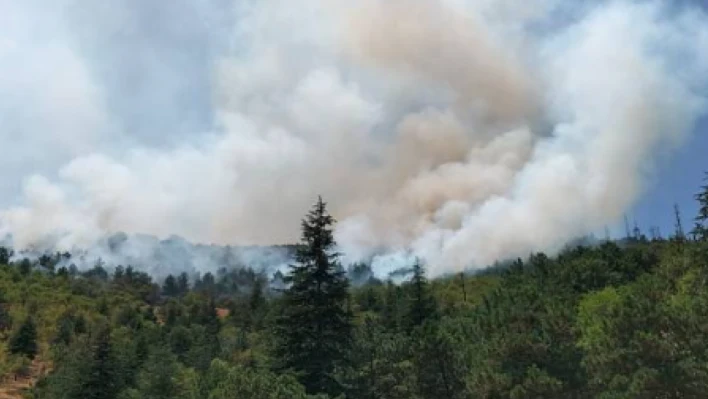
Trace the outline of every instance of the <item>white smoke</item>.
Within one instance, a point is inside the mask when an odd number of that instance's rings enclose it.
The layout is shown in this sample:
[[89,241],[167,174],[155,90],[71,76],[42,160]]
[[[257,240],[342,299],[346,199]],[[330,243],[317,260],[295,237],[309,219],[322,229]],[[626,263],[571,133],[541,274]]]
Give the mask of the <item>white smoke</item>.
[[345,0],[177,2],[171,7],[152,1],[99,6],[86,1],[18,2],[0,1],[0,12],[12,22],[0,26],[0,92],[0,131],[8,167],[2,173],[7,207],[0,214],[0,225],[18,247],[38,246],[49,237],[55,249],[89,248],[116,231],[167,236],[176,234],[194,242],[242,245],[296,242],[300,219],[320,193],[338,219],[337,239],[349,261],[372,258],[382,269],[400,266],[412,256],[424,257],[434,274],[487,265],[499,259],[558,249],[569,240],[615,222],[639,197],[655,156],[680,144],[706,109],[705,97],[708,72],[708,14],[697,5],[675,5],[668,1],[612,1],[588,2],[480,0]]

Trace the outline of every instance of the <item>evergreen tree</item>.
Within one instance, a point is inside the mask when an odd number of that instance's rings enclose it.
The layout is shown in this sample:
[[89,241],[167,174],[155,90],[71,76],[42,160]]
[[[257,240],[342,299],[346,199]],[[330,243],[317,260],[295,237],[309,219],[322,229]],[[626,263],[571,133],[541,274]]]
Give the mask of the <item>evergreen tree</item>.
[[5,247],[0,247],[0,265],[6,265],[10,263],[10,260],[13,254],[13,252],[9,249]]
[[430,291],[429,285],[426,277],[424,268],[418,258],[412,268],[413,274],[409,287],[410,291],[409,298],[410,303],[407,318],[407,325],[411,329],[422,325],[427,319],[435,316],[437,309],[436,303]]
[[262,315],[262,310],[266,302],[265,297],[263,292],[264,288],[264,280],[259,277],[254,282],[249,298],[247,319],[246,322],[248,328],[256,329],[260,326],[260,322]]
[[195,305],[191,310],[190,319],[194,327],[198,326],[202,331],[195,335],[199,337],[199,342],[195,344],[195,353],[200,360],[195,362],[199,364],[199,368],[207,369],[211,358],[212,358],[220,353],[220,347],[219,334],[221,327],[221,323],[216,310],[216,306],[212,298],[205,298],[205,300]]
[[388,280],[385,286],[384,297],[385,295],[382,313],[382,320],[387,329],[391,331],[397,331],[402,329],[403,325],[403,318],[405,315],[405,299],[402,294],[402,288],[393,283],[393,281]]
[[91,371],[84,386],[82,397],[88,399],[111,399],[117,396],[116,388],[117,372],[111,349],[110,330],[107,326],[101,328],[96,338],[93,354]]
[[115,268],[113,276],[113,282],[117,284],[122,283],[125,277],[125,269],[124,267],[119,265]]
[[291,266],[291,272],[285,281],[291,285],[284,293],[284,310],[277,323],[277,332],[279,339],[277,351],[282,363],[282,368],[296,370],[302,383],[310,393],[325,393],[335,396],[342,392],[342,387],[333,375],[337,366],[341,364],[345,358],[351,342],[352,326],[351,315],[346,309],[348,298],[348,282],[337,260],[338,254],[333,252],[335,245],[332,230],[334,219],[326,210],[326,205],[320,197],[311,211],[302,222],[302,236],[303,246],[297,250],[297,263]]
[[178,277],[177,280],[177,285],[178,291],[180,295],[185,295],[189,290],[189,280],[188,276],[186,272],[182,272]]
[[427,323],[415,333],[416,338],[415,359],[415,365],[420,395],[426,399],[436,399],[440,398],[461,399],[466,397],[464,377],[470,372],[466,368],[465,362],[460,358],[459,344],[454,341],[451,335],[443,331],[436,323]]
[[13,325],[13,321],[12,317],[6,308],[7,305],[4,293],[0,290],[0,332],[4,333],[11,329]]
[[175,378],[178,371],[178,363],[174,355],[170,352],[169,348],[162,346],[157,346],[151,352],[138,376],[137,387],[138,395],[135,396],[140,398],[163,399],[171,399],[176,397],[177,389]]
[[692,234],[696,240],[708,240],[708,228],[705,226],[708,222],[708,173],[707,171],[704,180],[707,183],[701,187],[701,192],[695,195],[695,198],[699,204],[698,214],[695,219],[695,226]]
[[355,330],[350,364],[342,370],[342,379],[346,382],[348,389],[348,397],[354,398],[381,399],[403,399],[418,398],[415,394],[418,390],[416,382],[415,370],[410,360],[412,353],[412,342],[407,335],[387,332],[379,321],[367,315]]
[[26,276],[30,274],[32,270],[32,264],[30,260],[26,258],[24,258],[19,264],[19,269],[20,273],[22,276]]
[[34,398],[39,398],[84,399],[86,399],[85,392],[86,384],[92,371],[92,350],[91,346],[87,341],[87,337],[83,336],[76,339],[60,358],[56,359],[51,373],[45,378],[39,380],[35,388]]
[[4,333],[12,328],[13,324],[13,320],[11,315],[10,314],[6,309],[4,304],[0,304],[0,332]]
[[170,274],[165,280],[163,285],[162,290],[163,295],[171,297],[177,296],[179,293],[179,289],[177,280],[174,276]]
[[264,281],[260,278],[257,278],[254,282],[250,295],[249,300],[249,306],[251,311],[254,312],[260,309],[265,303],[265,298],[263,292]]
[[213,298],[216,294],[216,287],[217,289],[216,281],[214,276],[211,272],[207,272],[204,276],[196,280],[194,286],[194,290],[205,294]]
[[31,359],[33,359],[36,355],[38,350],[37,345],[37,329],[33,318],[30,315],[23,323],[10,341],[9,346],[10,353],[24,355]]
[[85,317],[83,314],[80,314],[75,318],[74,323],[74,333],[77,335],[86,333],[88,329],[87,326],[87,322]]
[[65,279],[69,277],[69,272],[67,268],[63,266],[57,270],[57,276]]
[[75,327],[74,320],[74,314],[70,311],[68,311],[62,314],[57,322],[57,332],[53,340],[53,344],[62,344],[67,346],[70,345],[74,336],[74,331]]
[[685,236],[681,217],[680,210],[678,204],[674,204],[675,227],[675,231],[674,238],[677,242],[682,242],[685,240]]

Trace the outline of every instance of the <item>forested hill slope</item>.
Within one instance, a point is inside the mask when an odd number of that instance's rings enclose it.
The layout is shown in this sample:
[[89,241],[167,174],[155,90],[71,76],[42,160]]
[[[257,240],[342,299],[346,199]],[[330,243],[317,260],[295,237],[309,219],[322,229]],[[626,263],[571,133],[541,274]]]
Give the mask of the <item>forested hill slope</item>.
[[[14,252],[0,251],[0,260],[20,259],[28,258],[46,269],[57,270],[64,267],[70,270],[87,270],[99,265],[111,270],[120,265],[131,266],[136,270],[147,273],[160,281],[170,274],[175,275],[185,273],[191,276],[208,273],[217,274],[221,269],[232,270],[248,268],[272,274],[277,270],[286,268],[292,261],[298,245],[244,246],[210,245],[193,243],[181,237],[173,236],[162,239],[152,235],[115,233],[97,241],[87,249],[75,250],[71,252],[59,251],[57,243],[48,239],[40,245],[28,248],[17,248]],[[4,248],[13,249],[13,236],[6,236],[0,243]]]
[[[353,289],[347,306],[353,317],[350,343],[332,374],[342,393],[352,398],[449,398],[698,397],[708,390],[708,351],[704,342],[708,332],[708,245],[702,242],[655,241],[635,242],[623,249],[611,242],[595,248],[578,247],[551,259],[541,254],[515,264],[505,273],[483,277],[459,277],[427,282],[419,272],[413,280],[400,286],[388,283]],[[39,398],[231,398],[293,398],[307,396],[296,370],[281,370],[275,347],[279,319],[285,311],[284,299],[262,296],[261,286],[218,302],[205,291],[191,290],[171,296],[150,296],[143,281],[126,279],[71,276],[23,270],[19,265],[2,265],[0,271],[2,294],[0,366],[7,379],[28,369],[32,356],[52,366],[52,372],[27,394]],[[224,319],[217,318],[215,307],[228,307],[232,312]]]
[[179,276],[158,286],[149,275],[131,269],[73,274],[64,269],[50,270],[22,262],[0,265],[0,372],[4,377],[2,392],[17,378],[37,382],[23,393],[29,398],[203,399],[249,398],[260,399],[323,398],[461,399],[484,398],[701,398],[708,390],[708,241],[700,228],[690,239],[679,232],[671,239],[628,238],[621,246],[610,241],[593,247],[575,246],[552,258],[540,253],[485,275],[428,280],[421,264],[411,265],[413,275],[402,284],[376,281],[354,288],[331,254],[333,221],[320,200],[303,222],[303,245],[297,250],[296,262],[276,293],[260,273],[248,272],[231,277],[249,282],[246,289],[223,290],[218,281],[200,279],[196,285]]

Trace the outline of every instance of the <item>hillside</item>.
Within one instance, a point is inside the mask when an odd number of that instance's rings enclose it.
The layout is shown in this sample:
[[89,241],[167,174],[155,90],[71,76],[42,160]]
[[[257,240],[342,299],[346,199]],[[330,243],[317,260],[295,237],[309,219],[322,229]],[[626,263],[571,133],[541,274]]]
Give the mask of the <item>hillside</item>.
[[[350,355],[336,376],[351,398],[584,397],[699,397],[708,387],[708,354],[702,339],[708,331],[708,246],[705,242],[659,240],[630,242],[624,249],[611,242],[594,248],[576,247],[552,259],[540,254],[514,264],[506,271],[485,276],[460,276],[423,283],[431,304],[421,320],[411,316],[417,300],[415,284],[371,284],[352,290],[350,307],[356,322]],[[229,300],[195,289],[170,297],[149,295],[148,277],[119,277],[73,276],[23,269],[22,264],[0,265],[0,285],[3,299],[1,368],[6,380],[0,388],[9,394],[8,382],[23,369],[22,353],[10,353],[10,345],[29,316],[36,325],[36,361],[54,364],[53,370],[27,395],[44,398],[87,398],[86,390],[96,389],[103,397],[150,398],[232,397],[281,398],[305,397],[305,390],[291,372],[279,371],[272,347],[274,322],[282,311],[282,300],[264,294],[260,286],[248,293],[234,294]]]
[[463,274],[428,280],[423,263],[410,264],[409,277],[399,284],[374,278],[365,264],[342,269],[333,254],[332,218],[321,199],[303,220],[303,236],[289,274],[272,277],[249,268],[223,269],[191,279],[188,274],[170,275],[158,283],[151,275],[127,266],[109,271],[100,265],[81,272],[44,258],[12,261],[9,250],[0,247],[0,381],[0,398],[8,398],[223,399],[236,397],[262,399],[321,398],[452,399],[497,398],[700,398],[708,389],[708,351],[705,344],[708,321],[708,196],[698,195],[701,213],[689,238],[679,227],[672,237],[648,239],[639,232],[618,242],[607,241],[587,246],[574,244],[553,258],[541,253],[503,264],[476,275]]

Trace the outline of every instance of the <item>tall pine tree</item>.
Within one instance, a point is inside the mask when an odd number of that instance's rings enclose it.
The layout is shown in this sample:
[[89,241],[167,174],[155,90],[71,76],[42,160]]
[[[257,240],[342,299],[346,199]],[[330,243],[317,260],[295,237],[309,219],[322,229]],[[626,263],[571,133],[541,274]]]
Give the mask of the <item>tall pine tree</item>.
[[432,294],[425,274],[425,269],[418,258],[412,268],[413,274],[408,287],[409,291],[409,300],[410,304],[408,309],[407,322],[409,329],[413,329],[424,324],[425,321],[436,316],[437,312],[437,304]]
[[348,282],[343,269],[337,261],[338,254],[334,252],[335,243],[331,229],[336,220],[327,212],[325,202],[320,198],[302,222],[302,247],[297,250],[296,264],[291,265],[291,274],[284,280],[290,286],[284,293],[284,305],[283,312],[277,323],[278,344],[277,353],[282,362],[281,368],[295,371],[309,393],[325,393],[335,396],[341,393],[343,389],[334,376],[336,368],[344,362],[351,342],[352,328],[352,317],[346,306],[348,299]]
[[170,273],[165,280],[163,285],[162,290],[163,295],[170,297],[174,297],[179,295],[180,293],[177,279]]
[[701,187],[701,192],[695,195],[695,198],[699,204],[698,214],[695,219],[695,226],[692,232],[693,235],[696,240],[708,240],[708,228],[706,225],[708,222],[708,173],[707,171],[703,180],[707,183]]
[[85,376],[86,380],[82,389],[82,397],[88,399],[111,399],[117,397],[116,383],[118,378],[115,361],[112,354],[111,345],[111,331],[109,326],[105,325],[100,327],[94,344],[92,362],[91,372]]

